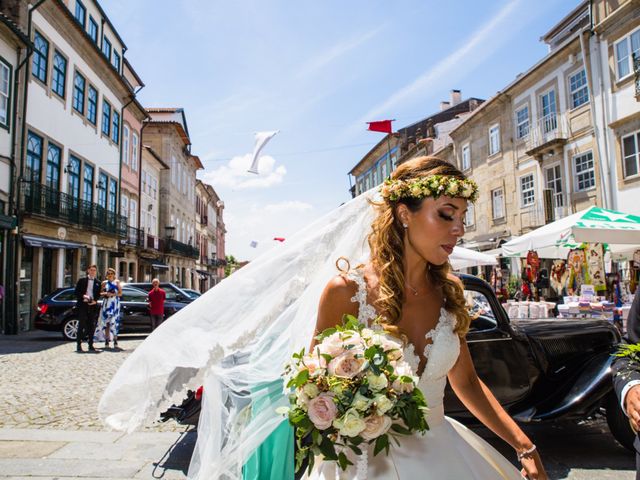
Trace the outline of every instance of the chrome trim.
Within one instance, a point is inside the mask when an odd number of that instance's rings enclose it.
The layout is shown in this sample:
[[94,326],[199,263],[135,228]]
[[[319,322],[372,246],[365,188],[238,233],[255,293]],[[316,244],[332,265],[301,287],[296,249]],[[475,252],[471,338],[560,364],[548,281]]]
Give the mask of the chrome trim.
[[511,337],[506,337],[502,338],[483,339],[471,340],[467,340],[467,344],[471,343],[488,342],[505,341],[509,340],[513,340],[513,338]]

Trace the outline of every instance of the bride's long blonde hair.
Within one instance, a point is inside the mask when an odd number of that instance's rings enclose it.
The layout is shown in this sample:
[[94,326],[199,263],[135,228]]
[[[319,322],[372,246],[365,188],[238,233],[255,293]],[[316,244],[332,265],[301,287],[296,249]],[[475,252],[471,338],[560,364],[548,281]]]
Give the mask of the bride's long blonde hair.
[[[372,231],[368,237],[371,254],[371,261],[378,278],[378,290],[375,305],[377,309],[383,316],[382,322],[386,330],[398,332],[397,324],[400,320],[405,296],[403,263],[404,251],[404,229],[397,213],[397,204],[404,203],[411,212],[419,211],[424,199],[403,198],[396,201],[384,200],[380,203],[375,203],[377,215],[372,225]],[[441,266],[429,265],[430,281],[442,287],[446,310],[455,314],[457,319],[455,331],[462,338],[468,331],[470,320],[464,297],[464,292],[458,283],[450,279],[448,275],[451,271],[451,265],[447,262]],[[418,157],[401,164],[391,175],[391,179],[407,180],[430,175],[444,175],[462,179],[466,178],[455,166],[436,157]]]

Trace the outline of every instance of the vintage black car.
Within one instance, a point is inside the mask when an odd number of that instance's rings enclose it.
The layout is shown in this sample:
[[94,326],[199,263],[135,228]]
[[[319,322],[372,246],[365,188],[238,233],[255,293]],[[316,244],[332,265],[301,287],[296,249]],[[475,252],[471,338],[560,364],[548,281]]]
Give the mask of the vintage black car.
[[[611,374],[612,353],[621,339],[618,330],[608,322],[591,319],[538,319],[510,320],[489,285],[482,280],[470,275],[459,275],[465,286],[465,294],[473,319],[467,340],[478,375],[488,386],[506,410],[518,421],[523,423],[540,422],[558,419],[582,419],[604,411],[613,436],[624,446],[632,450],[634,436],[613,392]],[[173,417],[180,423],[197,425],[201,392],[189,392],[182,405],[173,407],[163,414],[163,421]],[[447,415],[462,420],[471,420],[472,416],[448,387],[445,393],[445,410]]]
[[[58,288],[44,297],[37,304],[34,325],[36,329],[51,331],[60,331],[66,340],[76,340],[78,327],[75,291],[74,287]],[[137,332],[151,332],[151,323],[146,291],[124,285],[121,300],[121,316],[122,320],[120,333]],[[184,307],[186,303],[167,300],[165,304],[165,319],[177,311]]]

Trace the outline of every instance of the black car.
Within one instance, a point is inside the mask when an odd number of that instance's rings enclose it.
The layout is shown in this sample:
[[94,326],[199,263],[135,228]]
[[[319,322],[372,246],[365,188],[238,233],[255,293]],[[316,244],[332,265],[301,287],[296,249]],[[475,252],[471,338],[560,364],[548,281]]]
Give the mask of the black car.
[[[76,340],[77,336],[78,325],[75,290],[72,286],[58,289],[41,299],[38,303],[36,308],[37,312],[34,321],[34,327],[41,330],[54,331],[60,331],[66,340]],[[124,286],[122,290],[121,305],[121,333],[134,332],[151,332],[151,322],[146,292],[140,289]],[[164,307],[165,319],[184,307],[185,303],[167,300]]]
[[[478,375],[513,418],[522,423],[542,422],[557,419],[583,419],[604,410],[610,428],[615,438],[626,448],[633,450],[634,435],[613,393],[611,373],[612,354],[621,339],[618,330],[609,322],[591,319],[568,319],[510,320],[491,288],[485,281],[469,275],[459,275],[465,286],[465,295],[473,320],[466,338]],[[197,425],[199,415],[201,391],[195,392],[189,391],[181,405],[172,407],[162,414],[162,420],[174,418],[180,423]],[[447,386],[444,402],[446,415],[463,420],[472,420],[472,415]],[[230,355],[236,359],[242,358],[243,351]]]
[[[179,302],[184,304],[192,302],[195,298],[186,291],[172,283],[168,282],[160,282],[160,288],[164,290],[166,294],[166,301]],[[153,288],[151,282],[133,282],[129,283],[125,283],[122,285],[142,290],[148,293]]]

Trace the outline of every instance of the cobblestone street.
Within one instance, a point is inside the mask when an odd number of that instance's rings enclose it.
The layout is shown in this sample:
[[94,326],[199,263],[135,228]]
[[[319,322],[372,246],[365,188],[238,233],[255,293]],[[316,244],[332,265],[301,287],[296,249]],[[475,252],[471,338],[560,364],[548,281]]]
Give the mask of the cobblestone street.
[[[17,337],[0,337],[0,368],[2,372],[0,379],[0,428],[38,428],[69,430],[105,430],[97,415],[97,406],[101,396],[109,381],[128,355],[141,343],[145,336],[122,336],[119,340],[120,350],[105,350],[96,344],[98,353],[75,353],[75,343],[63,341],[58,333],[34,332]],[[172,421],[145,427],[146,431],[183,431],[186,429]]]

